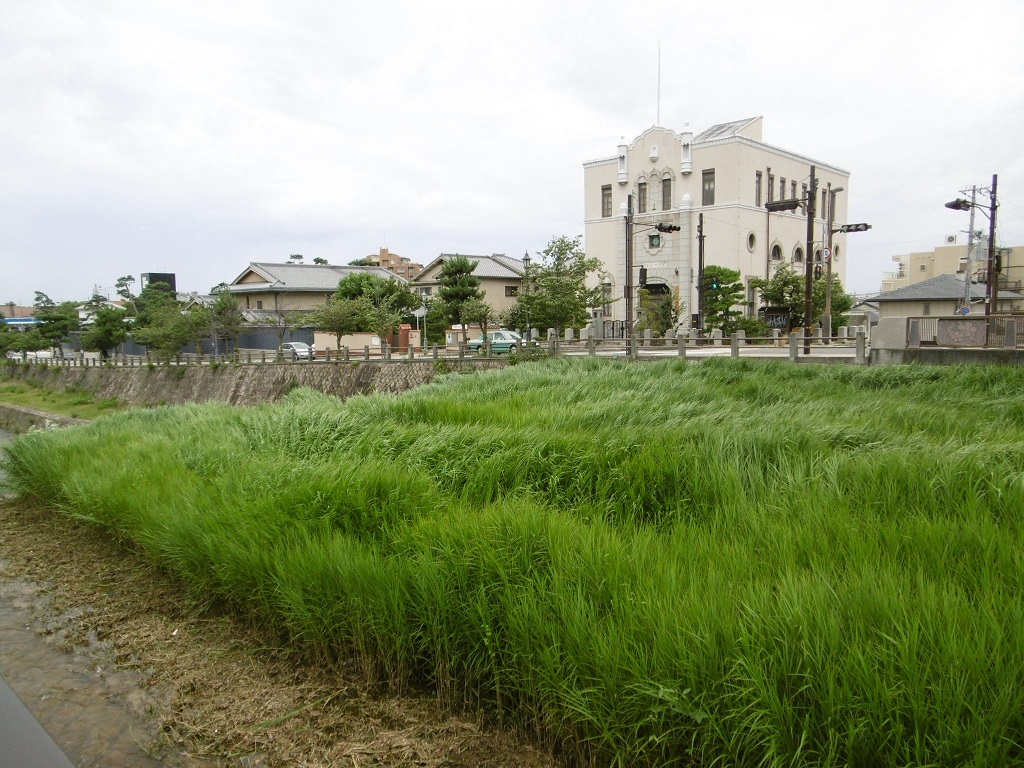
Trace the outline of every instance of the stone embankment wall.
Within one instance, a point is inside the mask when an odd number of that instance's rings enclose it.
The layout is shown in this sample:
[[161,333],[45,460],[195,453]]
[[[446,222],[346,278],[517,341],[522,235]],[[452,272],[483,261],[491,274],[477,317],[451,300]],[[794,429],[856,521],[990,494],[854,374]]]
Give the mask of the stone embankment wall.
[[0,378],[31,381],[58,391],[72,389],[84,391],[99,399],[116,398],[120,403],[136,406],[216,401],[239,405],[254,405],[278,400],[294,388],[306,387],[343,398],[357,394],[378,393],[398,393],[429,382],[444,372],[464,373],[506,366],[505,361],[483,360],[448,360],[438,363],[433,361],[371,362],[362,361],[327,363],[252,364],[205,366],[162,366],[130,368],[78,367],[29,365],[0,366]]

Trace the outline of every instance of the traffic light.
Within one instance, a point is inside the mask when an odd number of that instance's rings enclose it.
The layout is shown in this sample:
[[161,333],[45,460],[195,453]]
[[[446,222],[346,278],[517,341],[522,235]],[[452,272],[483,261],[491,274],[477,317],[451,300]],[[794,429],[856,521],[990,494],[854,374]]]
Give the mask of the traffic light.
[[642,265],[639,270],[639,287],[643,288],[646,284],[647,278],[647,269]]
[[798,199],[794,198],[788,200],[770,201],[765,204],[765,208],[770,212],[774,212],[791,211],[795,210],[802,205],[802,201]]
[[820,264],[814,266],[814,279],[821,279],[822,275],[822,268]]
[[859,232],[871,229],[871,225],[866,223],[859,223],[855,224],[846,224],[842,225],[834,231],[843,233],[852,232]]
[[711,275],[711,288],[715,290],[719,289],[720,283],[718,275]]
[[658,223],[655,225],[655,229],[660,232],[676,232],[680,230],[680,226],[664,223]]

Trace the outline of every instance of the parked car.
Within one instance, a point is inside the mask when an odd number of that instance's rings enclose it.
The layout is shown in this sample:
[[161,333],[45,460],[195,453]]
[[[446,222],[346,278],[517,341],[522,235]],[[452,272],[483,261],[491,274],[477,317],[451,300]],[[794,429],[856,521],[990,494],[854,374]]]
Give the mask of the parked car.
[[[525,347],[525,342],[518,333],[506,330],[487,331],[487,337],[490,341],[492,354],[515,354]],[[481,352],[485,350],[484,336],[468,341],[468,349],[472,352]],[[535,342],[530,346],[536,346]]]
[[286,359],[297,360],[311,360],[315,358],[315,347],[303,342],[287,342],[282,344],[282,351]]

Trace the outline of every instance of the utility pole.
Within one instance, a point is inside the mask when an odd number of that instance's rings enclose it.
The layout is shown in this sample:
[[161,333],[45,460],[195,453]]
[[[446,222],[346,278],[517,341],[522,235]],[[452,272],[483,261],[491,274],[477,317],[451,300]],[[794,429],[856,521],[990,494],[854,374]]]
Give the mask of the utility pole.
[[703,231],[703,212],[698,214],[697,236],[698,242],[698,283],[697,287],[698,295],[698,329],[703,336],[705,318],[704,297],[704,241],[705,237]]
[[625,225],[625,271],[626,269],[624,292],[626,319],[624,329],[626,340],[626,347],[627,357],[633,357],[635,353],[635,342],[633,334],[633,294],[632,290],[633,266],[633,246],[632,242],[633,218],[633,197],[630,193],[627,198],[627,211]]
[[816,169],[813,164],[810,168],[810,177],[807,195],[807,226],[805,260],[805,295],[804,328],[805,335],[804,354],[809,356],[811,347],[812,315],[812,289],[813,281],[812,272],[815,205],[817,189],[816,174]]
[[996,271],[995,242],[997,198],[997,183],[998,177],[995,173],[992,178],[992,184],[990,192],[990,221],[988,251],[988,275],[987,288],[990,296],[990,300],[986,308],[986,314],[996,314],[998,310],[998,272]]
[[[973,264],[972,259],[972,253],[974,245],[974,237],[975,233],[974,226],[976,195],[977,189],[976,185],[972,185],[971,192],[971,202],[968,238],[965,290],[964,306],[969,308],[971,295],[970,292],[972,281]],[[988,309],[986,305],[986,314]]]

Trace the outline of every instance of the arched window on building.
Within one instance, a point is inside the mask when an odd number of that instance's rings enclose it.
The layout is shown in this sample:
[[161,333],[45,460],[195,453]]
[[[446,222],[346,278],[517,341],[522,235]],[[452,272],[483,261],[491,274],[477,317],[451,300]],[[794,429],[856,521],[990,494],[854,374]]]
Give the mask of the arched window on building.
[[666,173],[661,181],[662,185],[662,210],[670,210],[672,206],[672,180],[670,175]]
[[797,246],[794,250],[793,255],[793,261],[798,263],[802,263],[804,259],[804,252],[801,246]]
[[782,250],[780,244],[774,244],[771,250],[771,259],[774,261],[781,261],[782,257]]

